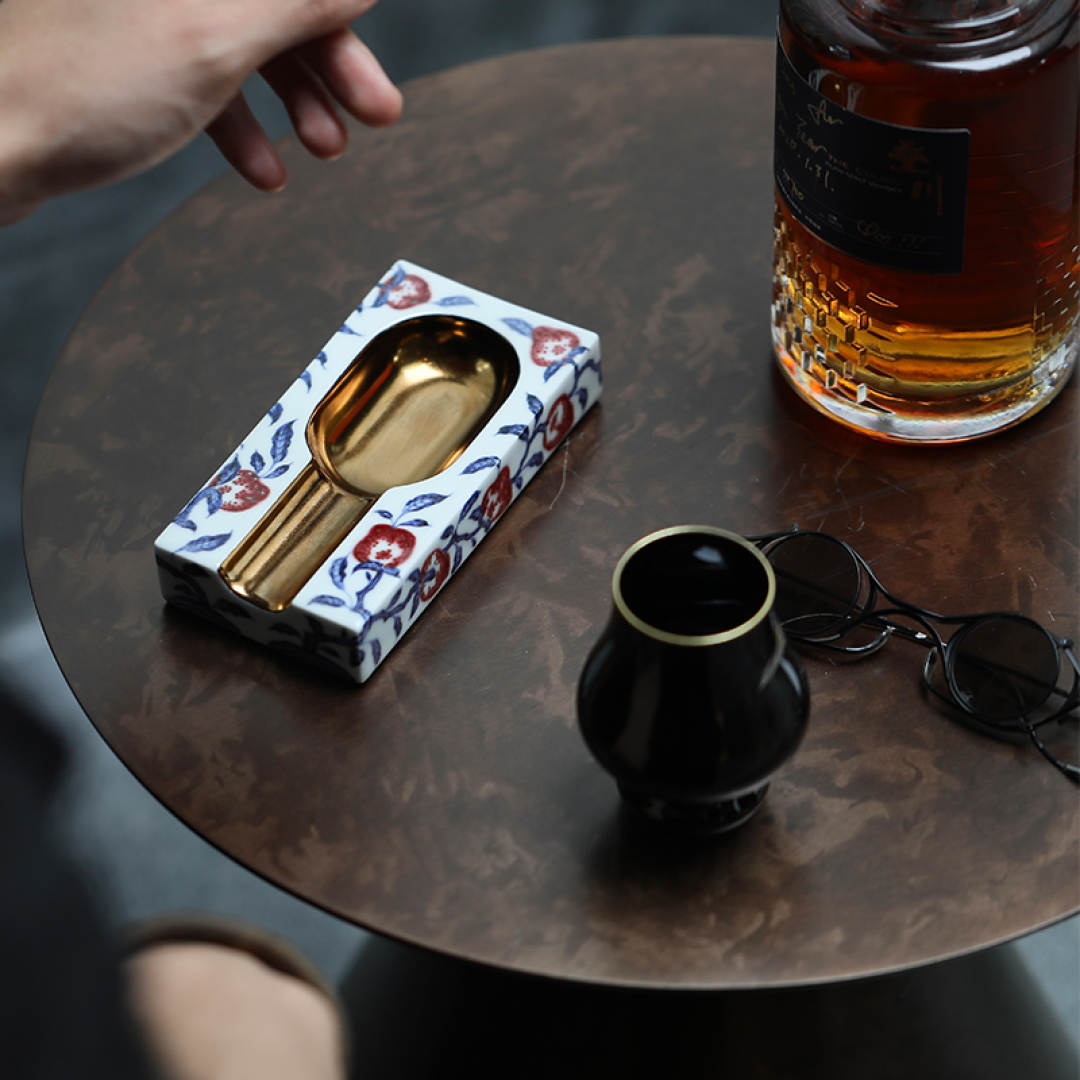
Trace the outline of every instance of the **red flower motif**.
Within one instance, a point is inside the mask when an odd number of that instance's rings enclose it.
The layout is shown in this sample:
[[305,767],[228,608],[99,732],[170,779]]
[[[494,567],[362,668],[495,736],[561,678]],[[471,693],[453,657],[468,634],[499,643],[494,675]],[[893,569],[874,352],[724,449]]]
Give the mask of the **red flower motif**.
[[580,339],[569,330],[537,325],[532,331],[531,359],[536,364],[547,367],[565,359],[569,353],[580,345]]
[[450,558],[446,551],[437,549],[428,556],[423,565],[420,577],[420,596],[422,600],[427,601],[434,597],[448,577],[450,569]]
[[500,470],[495,480],[487,490],[482,499],[481,510],[483,517],[493,522],[501,516],[511,502],[512,492],[509,468],[504,466]]
[[399,310],[405,309],[428,301],[431,297],[431,291],[427,281],[416,275],[408,274],[396,285],[389,288],[387,295],[387,302],[390,307]]
[[358,562],[375,562],[387,567],[396,567],[406,560],[411,554],[415,545],[415,537],[410,531],[385,524],[375,524],[369,531],[354,547],[353,554]]
[[546,450],[551,451],[556,447],[570,429],[574,419],[574,408],[568,396],[563,393],[553,402],[549,412],[543,436],[543,445]]
[[253,471],[248,469],[241,469],[229,480],[219,483],[216,477],[211,483],[222,495],[221,509],[230,512],[239,512],[250,508],[265,499],[270,493],[269,487],[263,483]]

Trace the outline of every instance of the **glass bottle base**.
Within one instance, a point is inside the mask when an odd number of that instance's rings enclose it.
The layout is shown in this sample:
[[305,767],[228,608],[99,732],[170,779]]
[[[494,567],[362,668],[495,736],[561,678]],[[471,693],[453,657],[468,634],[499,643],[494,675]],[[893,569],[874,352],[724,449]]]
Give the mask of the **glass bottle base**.
[[784,376],[797,393],[817,410],[847,426],[879,439],[893,442],[939,444],[971,440],[1008,429],[1046,406],[1063,388],[1076,365],[1080,342],[1079,325],[1019,384],[999,393],[946,402],[909,401],[874,391],[852,379],[842,379],[814,353],[807,349],[789,347],[783,327],[773,324],[772,333],[774,354]]

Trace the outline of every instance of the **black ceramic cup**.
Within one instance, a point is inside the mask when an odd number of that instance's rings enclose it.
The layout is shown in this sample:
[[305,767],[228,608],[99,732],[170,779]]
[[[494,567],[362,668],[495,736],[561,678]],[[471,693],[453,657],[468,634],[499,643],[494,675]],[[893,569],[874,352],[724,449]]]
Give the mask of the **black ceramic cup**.
[[721,833],[744,823],[760,806],[773,773],[793,754],[805,730],[809,708],[808,688],[800,663],[789,649],[773,612],[776,584],[771,566],[753,544],[733,533],[701,524],[664,528],[637,541],[621,556],[612,578],[613,612],[604,631],[587,658],[578,686],[578,718],[585,742],[601,766],[613,776],[626,803],[654,820],[690,834]]

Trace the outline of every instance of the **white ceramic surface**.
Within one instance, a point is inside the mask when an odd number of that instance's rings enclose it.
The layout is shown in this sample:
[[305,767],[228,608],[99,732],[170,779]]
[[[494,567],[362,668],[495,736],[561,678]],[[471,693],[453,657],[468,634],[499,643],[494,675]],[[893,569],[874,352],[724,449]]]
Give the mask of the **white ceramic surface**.
[[[370,676],[416,618],[420,616],[601,392],[600,346],[597,335],[477,291],[408,262],[397,261],[306,368],[156,539],[155,550],[163,594],[168,601],[194,610],[262,644],[296,654],[362,682]],[[379,497],[283,611],[268,611],[234,594],[219,574],[219,566],[265,514],[312,456],[304,432],[312,412],[369,340],[397,322],[423,314],[455,314],[485,324],[505,337],[516,350],[521,373],[501,406],[453,464],[430,479],[389,489]]]

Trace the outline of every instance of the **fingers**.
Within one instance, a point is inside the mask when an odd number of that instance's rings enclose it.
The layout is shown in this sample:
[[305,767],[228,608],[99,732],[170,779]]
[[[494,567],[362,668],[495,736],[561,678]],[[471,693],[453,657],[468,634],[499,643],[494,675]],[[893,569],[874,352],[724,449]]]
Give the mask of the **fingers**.
[[[314,156],[327,160],[344,153],[349,135],[334,102],[356,119],[370,126],[383,126],[398,120],[402,109],[402,97],[373,54],[348,27],[342,27],[283,53],[261,66],[260,73],[281,100],[300,141]],[[287,172],[274,147],[242,97],[238,95],[206,129],[228,162],[255,187],[265,191],[278,191],[286,182]]]
[[229,164],[252,185],[263,191],[276,191],[284,187],[287,180],[287,172],[273,145],[241,95],[236,95],[206,130]]
[[400,92],[385,73],[374,54],[346,26],[336,31],[318,38],[300,47],[300,52],[311,71],[317,74],[332,95],[353,117],[370,126],[382,126],[398,120],[402,110],[402,98]]
[[261,69],[261,74],[283,103],[301,143],[315,156],[324,159],[334,158],[344,152],[347,142],[347,132],[326,89],[294,52],[273,60]]

